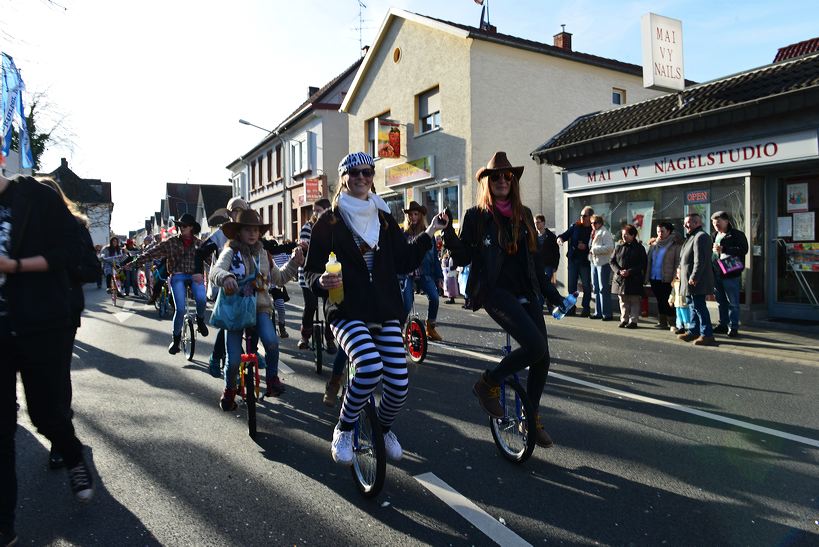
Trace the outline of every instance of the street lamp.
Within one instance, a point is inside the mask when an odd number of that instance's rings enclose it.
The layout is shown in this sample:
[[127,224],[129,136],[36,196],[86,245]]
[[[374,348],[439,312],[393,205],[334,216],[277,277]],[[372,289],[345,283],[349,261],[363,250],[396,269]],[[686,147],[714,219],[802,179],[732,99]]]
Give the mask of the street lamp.
[[243,119],[239,119],[238,122],[241,124],[250,126],[255,127],[264,131],[268,133],[272,133],[272,131],[259,126],[248,121]]

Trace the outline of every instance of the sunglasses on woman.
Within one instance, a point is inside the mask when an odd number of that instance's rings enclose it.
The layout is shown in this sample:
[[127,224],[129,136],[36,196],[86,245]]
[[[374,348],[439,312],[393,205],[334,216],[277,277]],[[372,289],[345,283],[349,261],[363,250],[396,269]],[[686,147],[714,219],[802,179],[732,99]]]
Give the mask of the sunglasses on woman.
[[513,181],[513,173],[509,171],[500,173],[496,172],[489,175],[489,179],[491,182],[495,182],[499,181],[502,176],[506,181]]
[[365,177],[370,177],[374,176],[374,170],[369,168],[359,169],[352,168],[347,171],[348,177],[357,177],[359,174]]

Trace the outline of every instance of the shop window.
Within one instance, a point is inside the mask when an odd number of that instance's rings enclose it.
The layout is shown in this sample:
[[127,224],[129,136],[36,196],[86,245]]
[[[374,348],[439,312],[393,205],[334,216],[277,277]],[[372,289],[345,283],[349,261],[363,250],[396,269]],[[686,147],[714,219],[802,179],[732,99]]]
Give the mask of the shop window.
[[780,303],[793,304],[807,304],[815,307],[819,306],[819,242],[817,242],[817,211],[819,211],[819,175],[811,175],[779,179],[777,191],[776,247],[777,258],[776,301]]
[[386,111],[378,116],[370,119],[365,122],[365,130],[366,152],[376,159],[378,159],[377,148],[377,132],[378,128],[377,123],[378,118],[390,118],[390,111]]
[[440,128],[441,123],[440,106],[440,99],[439,88],[437,87],[417,95],[418,115],[418,125],[419,133],[425,133]]
[[405,202],[403,193],[399,194],[396,194],[381,196],[384,200],[389,208],[392,215],[399,224],[403,222],[404,216],[403,210],[405,207]]
[[612,104],[617,105],[622,105],[626,104],[626,91],[622,89],[616,88],[612,88]]

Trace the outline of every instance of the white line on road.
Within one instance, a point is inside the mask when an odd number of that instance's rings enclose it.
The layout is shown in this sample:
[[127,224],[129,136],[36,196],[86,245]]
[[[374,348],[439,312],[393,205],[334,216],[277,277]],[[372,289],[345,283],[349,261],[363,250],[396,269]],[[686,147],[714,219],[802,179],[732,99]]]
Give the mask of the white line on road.
[[419,483],[496,543],[502,546],[532,546],[480,508],[432,473],[428,472],[414,477]]
[[[560,373],[550,372],[548,376],[601,391],[609,394],[671,409],[742,428],[808,445],[819,448],[819,440],[792,434],[743,421],[700,410],[675,403],[607,387],[603,385],[574,378]],[[437,343],[429,343],[434,345],[477,358],[495,363],[499,361],[497,357],[483,354],[469,350],[453,347],[449,345]]]

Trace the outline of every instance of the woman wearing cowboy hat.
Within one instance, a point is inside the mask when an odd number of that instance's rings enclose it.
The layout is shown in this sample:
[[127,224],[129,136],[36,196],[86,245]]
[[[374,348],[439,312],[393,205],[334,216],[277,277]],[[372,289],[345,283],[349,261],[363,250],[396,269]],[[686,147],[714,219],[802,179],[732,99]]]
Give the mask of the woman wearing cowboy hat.
[[[411,312],[414,297],[413,286],[413,278],[417,280],[421,289],[426,295],[429,301],[426,331],[429,338],[435,341],[441,341],[442,338],[435,329],[439,303],[438,285],[443,283],[443,275],[440,263],[438,259],[436,248],[434,244],[425,255],[418,268],[402,279],[403,295],[406,314]],[[426,216],[427,208],[412,200],[409,206],[404,212],[406,216],[404,232],[408,242],[412,242],[426,230],[427,226]]]
[[[402,457],[402,449],[391,426],[406,401],[408,390],[408,374],[400,324],[406,316],[396,276],[414,270],[433,244],[432,234],[444,224],[439,219],[411,244],[407,242],[385,202],[373,192],[374,160],[368,154],[359,152],[345,156],[339,164],[340,183],[332,208],[320,217],[313,228],[305,269],[305,281],[314,292],[324,297],[329,289],[344,286],[344,300],[339,303],[326,302],[325,311],[337,342],[354,366],[355,372],[343,401],[339,421],[334,430],[331,452],[335,462],[347,464],[353,462],[352,431],[362,409],[381,382],[382,394],[377,415],[383,428],[387,456],[394,461]],[[326,273],[325,268],[330,252],[334,252],[337,259],[342,265],[342,275]]]
[[171,273],[170,285],[175,307],[173,322],[173,340],[168,349],[169,354],[177,354],[180,350],[181,335],[184,318],[186,291],[184,286],[189,282],[196,303],[197,329],[202,336],[208,336],[208,329],[205,322],[206,298],[202,273],[196,273],[196,252],[200,244],[199,238],[194,237],[200,232],[201,227],[190,213],[186,213],[174,222],[178,233],[146,251],[129,264],[126,269],[138,267],[151,260],[165,258],[167,262],[167,271]]
[[[521,345],[502,359],[498,366],[483,373],[472,389],[484,410],[492,416],[502,417],[504,413],[499,400],[499,385],[501,380],[529,366],[527,393],[534,407],[538,409],[550,362],[546,329],[539,298],[541,294],[548,298],[549,292],[541,256],[537,248],[537,235],[531,211],[521,203],[520,180],[524,167],[511,165],[504,152],[496,152],[487,165],[475,173],[479,183],[478,204],[465,212],[459,236],[450,225],[444,231],[444,242],[457,266],[472,265],[465,292],[475,310],[483,307],[492,318]],[[539,446],[548,447],[553,442],[542,427],[538,413],[536,441]]]
[[[231,293],[239,288],[238,280],[253,275],[257,280],[247,284],[255,288],[257,317],[255,330],[265,349],[267,365],[265,369],[266,381],[266,396],[278,396],[285,390],[278,376],[278,339],[270,315],[273,304],[267,288],[271,284],[282,285],[296,276],[298,267],[303,263],[303,255],[300,246],[294,249],[292,257],[281,270],[272,263],[262,245],[261,237],[267,229],[255,211],[242,209],[236,216],[236,220],[223,225],[222,230],[229,240],[211,271],[210,278],[213,283]],[[224,412],[237,408],[234,399],[236,393],[236,372],[241,359],[243,329],[227,331],[226,338],[228,361],[224,371],[225,388],[219,404]]]

